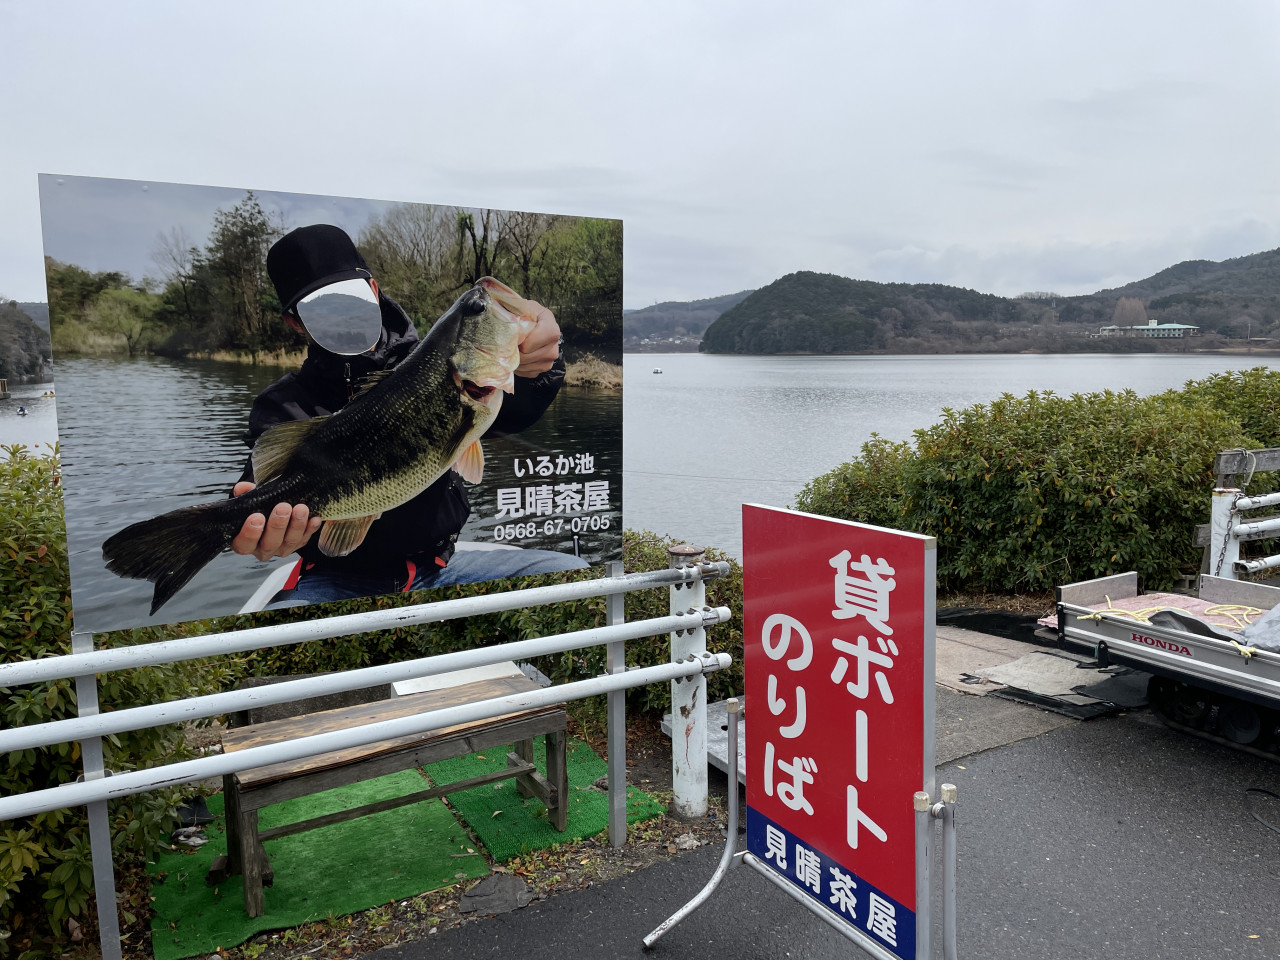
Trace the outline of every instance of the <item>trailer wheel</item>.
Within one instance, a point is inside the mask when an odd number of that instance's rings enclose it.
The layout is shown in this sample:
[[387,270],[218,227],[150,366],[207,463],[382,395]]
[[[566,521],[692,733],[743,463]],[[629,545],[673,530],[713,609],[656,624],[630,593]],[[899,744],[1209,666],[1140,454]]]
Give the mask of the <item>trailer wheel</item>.
[[1183,682],[1153,675],[1148,683],[1148,701],[1159,715],[1177,724],[1197,728],[1201,727],[1209,715],[1212,704],[1208,694],[1205,690]]
[[1250,744],[1257,740],[1262,732],[1262,720],[1259,710],[1252,704],[1244,701],[1232,699],[1225,702],[1219,708],[1218,722],[1220,733],[1229,740],[1242,745]]

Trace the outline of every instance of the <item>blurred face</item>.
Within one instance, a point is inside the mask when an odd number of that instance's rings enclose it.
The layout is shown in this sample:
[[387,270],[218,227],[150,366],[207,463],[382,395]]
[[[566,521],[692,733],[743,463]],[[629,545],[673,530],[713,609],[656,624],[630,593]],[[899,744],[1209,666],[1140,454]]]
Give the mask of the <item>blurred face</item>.
[[381,334],[382,324],[376,284],[371,280],[351,279],[324,286],[305,297],[294,307],[293,315],[286,314],[287,318],[298,323],[316,344],[332,353],[344,355],[356,355],[367,352],[377,344]]

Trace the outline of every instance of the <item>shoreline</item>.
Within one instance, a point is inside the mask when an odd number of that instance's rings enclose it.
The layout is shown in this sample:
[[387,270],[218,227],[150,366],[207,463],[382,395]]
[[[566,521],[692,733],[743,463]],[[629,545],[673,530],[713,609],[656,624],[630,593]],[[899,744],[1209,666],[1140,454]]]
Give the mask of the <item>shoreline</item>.
[[670,344],[641,349],[624,345],[623,356],[699,354],[710,356],[751,356],[756,357],[779,356],[919,356],[924,357],[947,356],[1117,356],[1194,355],[1242,357],[1248,356],[1269,357],[1280,357],[1280,347],[1213,347],[1177,349],[1117,350],[1051,350],[1047,349],[947,351],[902,353],[884,350],[872,350],[842,353],[823,353],[800,351],[792,351],[773,353],[743,353],[703,351],[697,346],[682,344]]

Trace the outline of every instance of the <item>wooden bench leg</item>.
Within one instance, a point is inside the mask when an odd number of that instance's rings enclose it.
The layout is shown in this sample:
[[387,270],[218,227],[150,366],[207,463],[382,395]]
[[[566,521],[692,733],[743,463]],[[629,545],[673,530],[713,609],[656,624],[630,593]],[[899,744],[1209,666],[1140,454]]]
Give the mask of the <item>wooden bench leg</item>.
[[265,911],[263,888],[263,863],[265,852],[258,840],[258,814],[256,810],[242,812],[239,818],[238,830],[239,834],[238,852],[243,880],[243,899],[246,912],[250,918],[261,916]]
[[[532,739],[517,741],[514,745],[513,753],[521,760],[530,764],[534,764],[534,744]],[[523,798],[530,798],[537,795],[528,775],[522,775],[515,778],[517,791]]]
[[223,776],[224,816],[224,828],[228,853],[214,857],[206,874],[205,882],[207,886],[217,887],[226,882],[229,877],[240,872],[239,863],[238,794],[232,773]]
[[227,876],[233,876],[242,873],[240,851],[240,808],[238,787],[232,774],[223,776],[224,816],[228,857]]
[[547,779],[554,792],[554,805],[548,804],[548,812],[552,825],[559,831],[563,832],[567,827],[567,811],[569,796],[569,788],[567,772],[566,744],[567,736],[565,732],[546,733],[546,761]]

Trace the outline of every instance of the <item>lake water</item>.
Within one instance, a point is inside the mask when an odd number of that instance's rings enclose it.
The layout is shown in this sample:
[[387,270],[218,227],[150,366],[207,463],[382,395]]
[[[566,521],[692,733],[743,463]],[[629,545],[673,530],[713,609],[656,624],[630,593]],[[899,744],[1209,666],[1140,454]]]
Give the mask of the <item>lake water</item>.
[[[58,428],[55,399],[41,395],[56,389],[53,383],[10,385],[9,390],[12,397],[8,400],[0,400],[0,445],[20,444],[33,448],[42,453],[48,453],[48,446],[56,441]],[[19,408],[24,408],[28,414],[22,417],[19,413]]]
[[1280,364],[1278,358],[1228,357],[1192,354],[1128,355],[960,355],[940,356],[746,357],[691,354],[645,355],[625,356],[625,521],[628,527],[673,535],[688,542],[716,546],[740,558],[742,502],[787,507],[807,481],[855,457],[873,431],[891,440],[910,440],[913,431],[937,422],[944,407],[957,408],[1035,389],[1064,395],[1128,388],[1147,396],[1217,372]]
[[[741,555],[740,510],[743,501],[787,507],[807,481],[854,457],[873,431],[898,441],[937,421],[941,411],[1035,389],[1066,393],[1130,388],[1148,395],[1224,370],[1276,364],[1272,359],[1194,355],[1108,356],[744,357],[645,354],[624,358],[624,395],[564,391],[543,422],[503,447],[485,441],[489,457],[534,457],[565,436],[596,454],[602,475],[617,476],[619,447],[625,456],[623,512],[610,511],[611,528],[645,529]],[[66,484],[77,493],[68,509],[77,621],[101,630],[143,621],[135,613],[150,595],[150,584],[120,579],[102,568],[101,539],[129,523],[181,506],[223,497],[246,458],[240,437],[252,398],[282,371],[234,364],[82,358],[60,363],[57,390],[65,405],[60,419],[44,384],[15,388],[15,399],[0,402],[0,443],[51,444],[61,424]],[[165,622],[237,608],[263,576],[262,565],[224,553],[148,622]],[[478,510],[465,537],[493,540],[494,518]],[[626,411],[622,444],[611,431],[620,402]],[[583,552],[602,549],[603,536],[583,532]],[[495,499],[494,491],[482,486],[472,503]],[[19,402],[31,413],[17,418]]]

